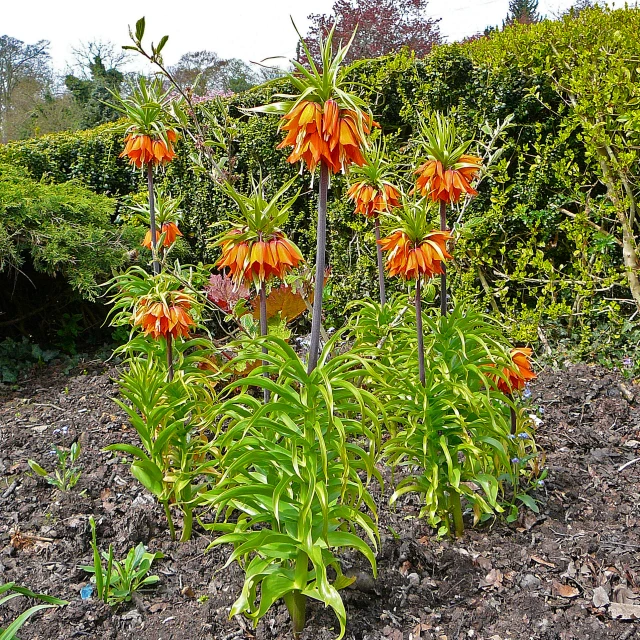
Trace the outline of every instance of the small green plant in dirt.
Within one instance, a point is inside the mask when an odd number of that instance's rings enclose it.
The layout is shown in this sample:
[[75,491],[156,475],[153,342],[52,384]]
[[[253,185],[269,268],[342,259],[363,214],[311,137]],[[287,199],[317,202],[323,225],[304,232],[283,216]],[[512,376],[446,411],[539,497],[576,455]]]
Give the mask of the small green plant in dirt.
[[69,449],[65,448],[54,446],[53,451],[57,458],[57,465],[55,470],[51,472],[47,471],[33,460],[28,460],[29,467],[39,476],[45,478],[47,482],[64,492],[70,491],[77,483],[81,475],[81,471],[78,467],[74,466],[80,455],[81,451],[81,446],[79,442],[74,442]]
[[[84,565],[79,567],[85,571],[93,574],[92,580],[95,584],[97,598],[112,606],[125,602],[130,601],[133,593],[149,586],[157,584],[159,580],[158,575],[148,575],[152,564],[155,560],[165,557],[161,552],[149,553],[142,542],[129,551],[124,561],[117,561],[114,557],[113,548],[110,544],[108,552],[101,553],[97,545],[95,519],[91,516],[89,520],[92,533],[93,565]],[[106,567],[102,562],[106,562]]]
[[0,627],[0,640],[18,640],[16,634],[29,618],[40,610],[67,605],[67,601],[54,597],[42,594],[35,593],[26,588],[18,586],[12,582],[0,584],[0,606],[13,599],[22,596],[35,599],[46,603],[32,606],[21,614],[6,627]]

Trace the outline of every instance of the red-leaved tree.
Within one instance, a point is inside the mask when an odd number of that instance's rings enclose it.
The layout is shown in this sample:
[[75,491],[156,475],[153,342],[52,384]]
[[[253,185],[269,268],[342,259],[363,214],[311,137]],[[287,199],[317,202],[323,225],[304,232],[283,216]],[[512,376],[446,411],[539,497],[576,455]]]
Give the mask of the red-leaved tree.
[[438,24],[440,20],[426,16],[427,0],[336,0],[329,15],[323,14],[313,14],[307,17],[312,23],[305,39],[310,49],[315,62],[319,62],[318,35],[326,36],[334,24],[336,25],[333,41],[336,47],[341,41],[345,45],[357,27],[355,38],[346,58],[346,62],[376,57],[397,52],[405,46],[416,52],[417,56],[423,57],[429,53],[433,46],[442,41]]

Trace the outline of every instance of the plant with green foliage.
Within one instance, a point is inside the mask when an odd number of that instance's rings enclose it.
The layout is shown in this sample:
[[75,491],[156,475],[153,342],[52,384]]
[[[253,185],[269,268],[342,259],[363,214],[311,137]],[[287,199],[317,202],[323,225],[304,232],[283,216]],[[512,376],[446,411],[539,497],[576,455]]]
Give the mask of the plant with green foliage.
[[[374,365],[354,351],[333,356],[343,335],[335,335],[325,347],[317,367],[309,374],[299,356],[282,340],[269,336],[257,341],[268,349],[263,358],[268,364],[230,385],[222,393],[231,396],[217,408],[215,447],[221,452],[220,467],[223,472],[216,485],[205,495],[205,502],[215,509],[219,520],[205,528],[225,533],[211,545],[233,544],[234,550],[226,565],[237,560],[245,570],[245,583],[241,594],[232,607],[231,615],[244,613],[257,624],[276,600],[283,598],[291,616],[294,634],[300,634],[305,624],[306,598],[317,599],[334,610],[340,625],[339,639],[345,634],[346,612],[338,591],[354,581],[343,574],[335,550],[349,546],[361,552],[370,561],[375,575],[375,550],[378,544],[375,503],[366,487],[372,476],[382,481],[376,468],[384,411],[374,394],[356,387],[362,375],[375,376]],[[267,388],[271,394],[270,402],[263,404],[249,392],[250,387]],[[366,533],[368,544],[357,535],[358,529]],[[259,375],[264,369],[270,378]],[[330,579],[330,567],[335,577]]]
[[157,584],[160,580],[157,575],[148,575],[154,560],[163,558],[164,554],[160,552],[148,553],[142,542],[129,551],[124,561],[115,560],[113,546],[109,545],[109,551],[100,553],[97,543],[95,519],[91,515],[89,519],[92,535],[93,564],[79,566],[83,570],[94,575],[91,581],[95,583],[97,598],[111,606],[130,601],[133,593],[146,587]]
[[35,271],[54,277],[62,277],[76,290],[89,299],[94,299],[98,291],[98,284],[111,274],[111,270],[128,262],[127,250],[134,245],[128,229],[114,230],[111,220],[115,207],[115,202],[104,196],[97,195],[76,183],[50,184],[32,179],[24,169],[0,163],[0,273],[21,275],[26,263],[30,263]]
[[[515,407],[512,400],[498,391],[495,380],[503,377],[502,369],[509,363],[509,346],[499,325],[486,316],[458,304],[447,317],[430,312],[422,313],[425,332],[426,379],[423,386],[415,374],[418,359],[414,316],[408,312],[412,305],[407,296],[401,296],[385,307],[369,302],[362,303],[351,325],[356,347],[361,348],[380,366],[379,378],[362,381],[384,404],[392,434],[384,447],[384,454],[393,468],[405,469],[391,499],[392,504],[408,492],[418,493],[424,501],[420,514],[442,534],[461,536],[464,530],[461,497],[473,508],[475,522],[505,511],[503,505],[534,504],[523,488],[519,475],[531,475],[537,455],[529,424],[520,410],[518,436],[510,434],[510,407]],[[432,289],[428,298],[432,300],[436,292]]]
[[73,466],[79,457],[81,452],[81,446],[79,442],[73,442],[69,449],[54,446],[53,451],[57,458],[57,468],[52,472],[48,472],[33,460],[28,460],[29,467],[39,476],[45,478],[48,483],[53,486],[64,492],[70,491],[77,483],[81,474],[81,470],[77,467]]
[[[126,412],[140,439],[142,447],[125,444],[111,444],[106,450],[125,452],[133,456],[132,473],[163,505],[172,537],[176,536],[170,505],[175,503],[183,513],[182,541],[189,540],[192,530],[193,508],[204,485],[195,483],[196,478],[206,472],[212,473],[216,462],[204,458],[203,448],[207,441],[206,428],[213,418],[211,414],[216,400],[215,386],[221,376],[210,371],[216,351],[208,337],[185,337],[172,341],[172,351],[168,350],[168,341],[149,338],[133,328],[128,342],[119,348],[117,352],[127,354],[128,370],[120,377],[120,392],[127,402],[115,401]],[[112,326],[125,326],[133,324],[139,302],[159,291],[158,300],[179,290],[193,291],[189,296],[191,317],[197,320],[199,329],[206,334],[206,329],[201,322],[202,303],[196,293],[203,286],[204,276],[199,270],[176,265],[174,271],[164,271],[154,277],[137,266],[113,279],[110,284],[113,306]]]
[[0,627],[0,640],[18,640],[16,634],[27,621],[32,616],[40,610],[52,608],[69,604],[67,601],[43,594],[36,593],[26,588],[18,586],[12,582],[0,584],[0,606],[12,599],[22,596],[35,599],[46,603],[33,606],[28,609],[21,614],[6,627]]

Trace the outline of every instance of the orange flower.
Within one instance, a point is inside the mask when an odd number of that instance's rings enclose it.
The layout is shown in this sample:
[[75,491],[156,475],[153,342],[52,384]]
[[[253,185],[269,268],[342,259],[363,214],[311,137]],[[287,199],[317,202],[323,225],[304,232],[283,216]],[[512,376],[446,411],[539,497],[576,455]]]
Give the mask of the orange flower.
[[536,378],[536,374],[532,370],[530,359],[533,351],[529,348],[512,348],[510,354],[516,368],[512,368],[505,367],[502,372],[507,378],[507,382],[501,378],[496,378],[498,389],[506,395],[510,395],[515,391],[523,390],[526,382]]
[[155,139],[146,134],[132,133],[125,138],[125,148],[119,157],[127,157],[131,163],[140,168],[144,165],[152,164],[156,165],[170,162],[175,156],[172,144],[177,138],[175,131],[169,129],[167,132],[167,145],[162,139]]
[[228,267],[234,282],[238,285],[244,282],[263,282],[275,276],[281,279],[292,269],[296,267],[303,259],[299,250],[282,232],[275,232],[269,240],[244,240],[235,236],[243,236],[243,231],[238,228],[229,232],[226,239],[222,244],[222,255],[216,265],[220,269]]
[[[287,134],[284,140],[277,146],[278,150],[293,145],[293,150],[287,160],[292,164],[301,161],[305,163],[309,171],[313,172],[320,161],[324,162],[332,172],[336,173],[352,163],[362,166],[366,163],[361,151],[363,143],[362,133],[368,134],[372,126],[378,125],[364,114],[358,114],[353,110],[341,109],[336,101],[329,99],[323,105],[310,101],[301,101],[282,117],[288,122],[280,126]],[[360,128],[358,124],[359,117],[362,121]]]
[[477,191],[471,187],[471,182],[477,175],[481,167],[481,159],[474,156],[468,155],[462,155],[456,163],[446,169],[441,161],[434,159],[429,159],[414,172],[419,175],[416,182],[416,187],[421,195],[428,196],[434,201],[443,201],[449,203],[454,203],[458,202],[462,194],[477,195]]
[[400,205],[400,193],[394,186],[385,183],[381,188],[369,184],[365,181],[361,181],[353,184],[349,189],[347,193],[348,198],[354,202],[355,206],[355,212],[369,217],[373,217],[380,213],[387,212],[391,209]]
[[174,338],[179,336],[189,338],[189,327],[196,324],[187,312],[190,307],[189,298],[177,292],[171,303],[146,298],[142,297],[134,315],[134,325],[140,325],[145,335],[150,335],[156,339],[161,336],[166,338],[169,334]]
[[451,237],[449,231],[432,231],[426,234],[419,243],[413,242],[405,231],[399,229],[387,237],[380,240],[379,244],[384,251],[389,251],[387,258],[387,265],[390,276],[399,275],[406,279],[414,279],[421,275],[429,278],[436,274],[443,274],[442,261],[453,257],[447,252],[446,243]]
[[[173,244],[178,236],[183,236],[177,226],[174,222],[169,222],[162,225],[162,232],[165,236],[162,246],[167,247]],[[150,250],[151,250],[151,230],[148,230],[141,244],[143,246]],[[159,240],[162,233],[156,230],[156,244]]]

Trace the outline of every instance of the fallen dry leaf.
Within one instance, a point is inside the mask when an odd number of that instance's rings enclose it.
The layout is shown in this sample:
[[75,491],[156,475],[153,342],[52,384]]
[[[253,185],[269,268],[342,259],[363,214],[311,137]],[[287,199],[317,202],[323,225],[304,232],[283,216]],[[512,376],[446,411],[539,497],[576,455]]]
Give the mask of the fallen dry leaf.
[[500,570],[494,568],[483,578],[479,581],[479,588],[484,589],[489,589],[494,588],[498,590],[502,589],[503,574]]
[[558,596],[565,598],[573,598],[578,596],[580,592],[576,587],[558,582],[557,580],[553,580],[552,585],[552,594]]
[[479,567],[485,571],[489,572],[493,568],[490,560],[484,556],[480,555],[475,558],[474,563]]
[[550,568],[555,568],[556,566],[555,564],[548,561],[536,555],[532,555],[531,554],[530,559],[536,563]]

